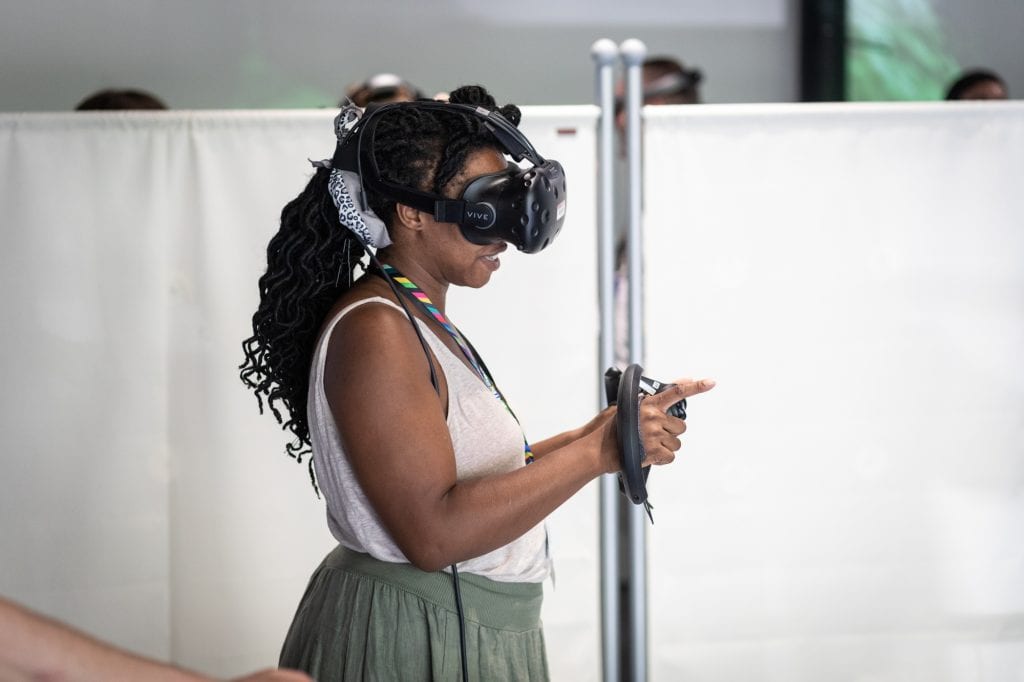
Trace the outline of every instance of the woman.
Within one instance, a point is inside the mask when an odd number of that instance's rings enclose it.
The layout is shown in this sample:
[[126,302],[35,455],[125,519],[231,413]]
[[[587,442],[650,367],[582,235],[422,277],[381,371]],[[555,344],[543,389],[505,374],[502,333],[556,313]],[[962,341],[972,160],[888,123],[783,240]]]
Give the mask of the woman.
[[[280,230],[268,247],[268,270],[260,281],[261,299],[241,375],[283,420],[275,404],[282,401],[290,414],[285,424],[299,440],[289,450],[298,457],[310,446],[317,480],[326,497],[329,526],[340,544],[314,573],[284,644],[281,664],[305,670],[319,679],[458,679],[465,655],[471,680],[547,679],[540,618],[541,586],[551,567],[542,520],[592,479],[619,468],[612,409],[580,428],[530,445],[472,349],[447,317],[446,296],[449,285],[483,287],[498,268],[505,242],[469,242],[460,227],[367,188],[366,221],[382,220],[381,233],[369,237],[362,217],[352,214],[359,192],[338,186],[339,174],[323,161],[303,193],[283,210]],[[375,164],[380,176],[394,185],[455,199],[473,179],[506,170],[503,146],[479,116],[456,107],[404,103],[380,111],[362,164]],[[712,387],[713,381],[687,382],[643,402],[642,433],[650,464],[671,463],[686,423],[664,414],[669,404]],[[480,86],[452,91],[449,102],[495,109],[494,99]],[[368,241],[377,243],[379,263],[356,280],[354,271]],[[511,124],[519,124],[519,109],[509,105],[498,110]],[[339,118],[339,140],[345,139],[344,113]],[[455,592],[449,566],[457,568]],[[460,623],[468,644],[460,647]]]

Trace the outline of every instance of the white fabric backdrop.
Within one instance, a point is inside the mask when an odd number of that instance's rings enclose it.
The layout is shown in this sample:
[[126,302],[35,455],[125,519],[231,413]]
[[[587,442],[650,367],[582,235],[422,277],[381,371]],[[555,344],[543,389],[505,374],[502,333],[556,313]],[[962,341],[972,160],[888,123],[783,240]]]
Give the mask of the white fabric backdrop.
[[[691,428],[679,463],[651,477],[657,523],[650,535],[652,675],[657,680],[1019,680],[1024,669],[1024,560],[1022,310],[1024,107],[1011,103],[986,105],[655,108],[647,111],[647,367],[653,377],[688,371],[717,377],[720,387],[691,404]],[[17,115],[0,117],[0,194],[5,218],[0,267],[3,301],[0,505],[0,592],[140,652],[225,675],[271,663],[308,574],[332,543],[302,468],[281,455],[283,436],[269,417],[261,418],[233,372],[256,298],[255,282],[281,205],[299,191],[310,171],[302,159],[330,154],[330,113],[224,113]],[[597,304],[577,304],[593,280],[593,110],[528,110],[525,129],[543,152],[567,163],[573,198],[565,234],[544,255],[508,258],[487,292],[459,291],[450,299],[459,321],[481,349],[533,438],[579,423],[593,411]],[[592,486],[557,514],[550,524],[559,559],[557,589],[548,591],[545,614],[554,679],[594,679],[597,674],[596,501]],[[529,333],[486,302],[513,305],[537,333]]]
[[[0,364],[6,385],[0,402],[0,593],[132,650],[224,676],[272,664],[309,574],[333,543],[304,469],[282,454],[286,438],[237,379],[241,339],[248,335],[266,246],[283,205],[300,191],[312,171],[305,159],[331,156],[333,112],[315,112],[97,113],[0,116],[0,203],[3,207],[5,244],[0,253],[3,331]],[[596,410],[597,303],[588,298],[595,282],[593,107],[526,108],[523,129],[542,153],[564,162],[571,187],[569,218],[558,242],[538,256],[509,255],[486,292],[452,292],[451,314],[481,350],[533,439],[580,424]],[[596,493],[591,485],[552,517],[550,524],[560,581],[547,592],[544,615],[555,679],[596,679],[598,666]]]
[[652,679],[715,681],[1018,681],[1024,679],[1024,299],[1024,104],[949,103],[929,105],[843,106],[662,107],[647,109],[645,177],[647,370],[661,379],[683,372],[718,378],[717,389],[691,401],[688,436],[676,464],[650,478],[656,520],[649,535]]

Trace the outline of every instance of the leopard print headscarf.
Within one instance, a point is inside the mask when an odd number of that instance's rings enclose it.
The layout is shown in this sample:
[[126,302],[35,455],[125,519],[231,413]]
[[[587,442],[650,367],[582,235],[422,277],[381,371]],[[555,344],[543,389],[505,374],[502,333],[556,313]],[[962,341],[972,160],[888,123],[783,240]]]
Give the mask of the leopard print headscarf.
[[[386,247],[392,243],[384,223],[369,207],[362,209],[360,205],[361,181],[357,173],[332,168],[329,160],[310,163],[318,167],[331,168],[331,173],[328,184],[328,190],[337,209],[340,223],[354,233],[363,245],[378,249]],[[335,119],[334,126],[337,139],[342,142],[362,115],[362,110],[352,104],[343,108]]]

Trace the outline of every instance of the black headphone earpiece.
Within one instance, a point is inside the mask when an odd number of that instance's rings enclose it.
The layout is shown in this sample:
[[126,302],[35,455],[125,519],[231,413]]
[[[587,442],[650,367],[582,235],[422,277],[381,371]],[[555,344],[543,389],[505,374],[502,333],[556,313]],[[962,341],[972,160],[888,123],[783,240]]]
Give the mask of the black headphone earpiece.
[[[477,245],[505,241],[526,253],[536,253],[547,247],[559,233],[564,222],[566,202],[566,186],[564,169],[557,161],[543,158],[519,129],[498,112],[472,105],[422,100],[384,104],[368,109],[347,137],[337,144],[331,167],[358,173],[362,187],[431,214],[437,221],[456,223],[467,240]],[[504,152],[519,162],[526,160],[532,165],[525,169],[512,162],[504,170],[472,179],[457,200],[395,184],[382,178],[373,153],[376,128],[383,114],[401,108],[416,108],[452,112],[465,112],[481,118]]]

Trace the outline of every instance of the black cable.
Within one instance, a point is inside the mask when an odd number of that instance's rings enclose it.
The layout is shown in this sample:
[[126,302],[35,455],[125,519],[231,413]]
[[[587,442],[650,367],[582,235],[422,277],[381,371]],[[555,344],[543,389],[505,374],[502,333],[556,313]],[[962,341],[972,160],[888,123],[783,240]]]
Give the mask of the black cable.
[[455,596],[459,627],[460,651],[461,655],[462,677],[463,682],[469,682],[467,649],[465,629],[465,619],[463,609],[459,579],[456,564],[453,563],[451,567],[453,586]]

